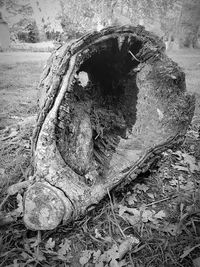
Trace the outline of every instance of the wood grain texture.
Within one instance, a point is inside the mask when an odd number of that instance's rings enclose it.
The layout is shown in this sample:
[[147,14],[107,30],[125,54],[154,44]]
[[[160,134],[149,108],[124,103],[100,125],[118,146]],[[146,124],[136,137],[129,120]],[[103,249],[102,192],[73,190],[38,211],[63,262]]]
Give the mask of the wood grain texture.
[[[178,65],[166,56],[164,50],[164,45],[158,37],[146,31],[141,27],[124,26],[106,28],[99,32],[90,33],[75,41],[70,45],[64,45],[53,53],[45,68],[39,85],[40,93],[39,105],[40,110],[34,135],[32,147],[35,171],[35,181],[40,182],[41,187],[47,183],[52,189],[61,192],[61,197],[65,210],[55,223],[54,228],[62,220],[66,222],[85,214],[88,207],[100,201],[112,188],[122,186],[136,178],[138,173],[146,171],[159,154],[168,149],[180,144],[184,139],[185,134],[194,112],[194,97],[187,94],[185,84],[185,75]],[[44,218],[46,225],[36,223],[31,225],[27,223],[35,214],[29,212],[29,205],[25,203],[26,225],[32,229],[52,229],[52,224]],[[87,72],[90,82],[85,86],[81,86],[77,79],[77,74],[81,71]],[[30,198],[28,190],[25,201]],[[49,209],[56,209],[52,205]]]

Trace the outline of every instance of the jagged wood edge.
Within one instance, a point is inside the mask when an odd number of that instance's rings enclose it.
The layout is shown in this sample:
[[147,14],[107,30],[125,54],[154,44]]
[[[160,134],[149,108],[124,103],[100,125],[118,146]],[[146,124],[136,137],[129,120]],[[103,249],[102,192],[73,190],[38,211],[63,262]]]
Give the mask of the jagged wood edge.
[[[32,141],[32,155],[34,155],[34,151],[38,136],[42,125],[49,111],[53,105],[64,76],[67,71],[70,58],[79,51],[85,49],[90,43],[95,41],[99,38],[103,36],[113,35],[115,34],[120,35],[121,33],[125,34],[125,33],[134,35],[139,39],[143,41],[142,49],[139,51],[139,55],[135,55],[140,59],[141,63],[151,59],[153,59],[156,55],[157,59],[159,54],[163,53],[165,48],[163,42],[155,35],[145,30],[144,27],[139,26],[135,27],[131,26],[124,26],[120,27],[110,27],[103,30],[99,32],[93,32],[85,35],[71,44],[70,45],[66,44],[54,52],[49,59],[44,70],[38,87],[39,91],[44,90],[45,88],[47,98],[42,107],[37,119],[37,124],[33,134]],[[49,77],[51,78],[46,85],[44,83],[47,79],[51,71],[55,73]]]

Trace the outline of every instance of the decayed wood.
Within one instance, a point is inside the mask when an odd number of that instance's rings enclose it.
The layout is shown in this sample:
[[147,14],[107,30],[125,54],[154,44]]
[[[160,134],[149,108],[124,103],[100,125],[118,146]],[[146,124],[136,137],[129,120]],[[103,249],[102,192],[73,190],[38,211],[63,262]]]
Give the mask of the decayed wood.
[[[84,36],[70,45],[64,45],[52,54],[44,70],[39,87],[41,93],[39,100],[40,110],[33,138],[33,157],[35,166],[35,183],[30,187],[25,196],[25,210],[24,221],[28,228],[39,230],[53,229],[62,221],[69,221],[85,213],[88,207],[98,202],[114,187],[128,183],[132,180],[141,172],[147,170],[157,156],[162,152],[182,142],[186,131],[194,112],[194,97],[186,93],[184,72],[177,65],[164,54],[164,45],[157,37],[140,27],[125,26],[107,28],[99,32],[95,32]],[[83,86],[78,82],[77,76],[80,71],[88,72],[89,82]]]

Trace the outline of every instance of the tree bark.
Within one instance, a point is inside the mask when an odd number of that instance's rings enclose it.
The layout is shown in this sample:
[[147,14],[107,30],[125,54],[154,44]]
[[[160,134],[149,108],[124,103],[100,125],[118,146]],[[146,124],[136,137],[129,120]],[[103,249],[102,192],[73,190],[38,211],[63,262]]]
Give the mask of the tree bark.
[[[185,84],[185,75],[177,65],[165,55],[164,46],[160,39],[140,26],[136,27],[125,26],[121,27],[110,27],[98,32],[88,34],[70,44],[64,45],[54,52],[48,61],[43,73],[39,86],[40,92],[39,102],[40,110],[35,131],[33,137],[33,157],[35,173],[33,179],[33,184],[26,193],[24,201],[24,221],[27,227],[36,230],[54,229],[60,222],[67,222],[85,214],[89,207],[97,203],[113,188],[123,186],[136,178],[138,174],[147,170],[160,153],[181,143],[194,113],[194,97],[187,94]],[[81,72],[89,77],[84,82],[80,80]]]

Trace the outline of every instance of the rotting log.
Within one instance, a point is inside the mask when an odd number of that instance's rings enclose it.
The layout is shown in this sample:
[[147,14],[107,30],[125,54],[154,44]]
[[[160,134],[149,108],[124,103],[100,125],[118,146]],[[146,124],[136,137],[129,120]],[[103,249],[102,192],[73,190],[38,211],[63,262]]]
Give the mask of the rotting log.
[[[194,112],[195,98],[186,92],[185,75],[178,65],[166,56],[164,44],[158,37],[146,31],[142,26],[107,27],[101,31],[88,34],[70,44],[63,45],[51,55],[44,69],[39,86],[40,93],[39,102],[40,109],[34,134],[32,147],[34,167],[34,179],[24,196],[24,222],[28,228],[35,230],[42,230],[53,229],[62,222],[66,223],[77,218],[85,213],[90,206],[97,203],[106,195],[108,191],[120,185],[124,185],[135,179],[139,173],[147,170],[158,155],[167,149],[175,147],[183,142],[185,134]],[[88,81],[81,82],[79,78],[80,72],[88,76]]]

